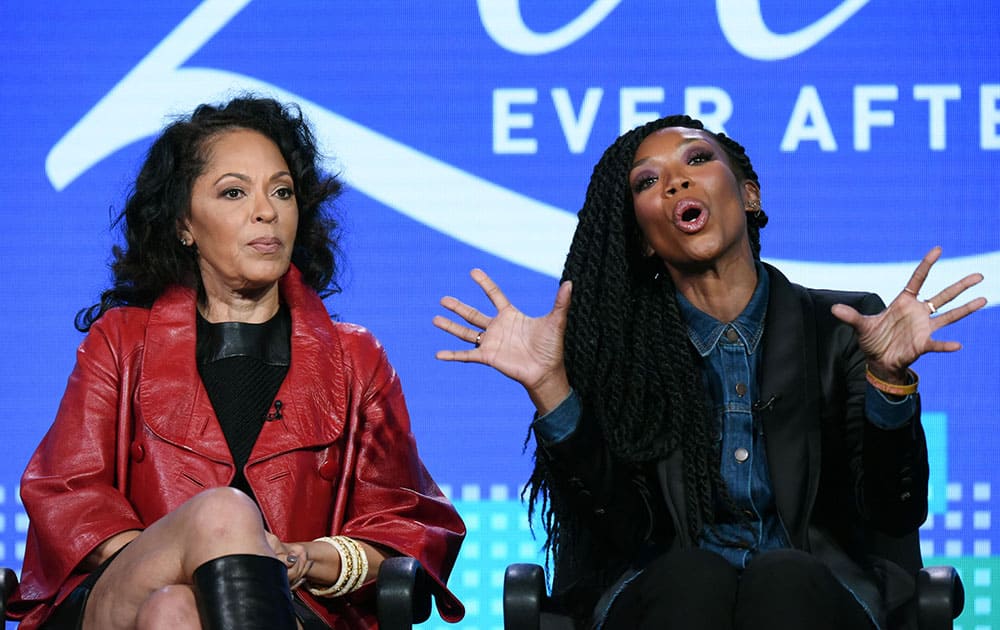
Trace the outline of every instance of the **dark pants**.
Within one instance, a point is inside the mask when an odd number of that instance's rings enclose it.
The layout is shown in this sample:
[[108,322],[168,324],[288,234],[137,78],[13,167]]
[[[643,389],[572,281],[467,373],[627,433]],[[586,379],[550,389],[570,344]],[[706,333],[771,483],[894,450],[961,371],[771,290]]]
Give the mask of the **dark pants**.
[[655,560],[614,600],[604,626],[607,630],[720,629],[761,630],[800,629],[821,630],[870,630],[873,626],[861,606],[820,561],[805,552],[794,550],[778,550],[761,554],[740,572],[717,554],[699,549],[688,549],[664,555]]

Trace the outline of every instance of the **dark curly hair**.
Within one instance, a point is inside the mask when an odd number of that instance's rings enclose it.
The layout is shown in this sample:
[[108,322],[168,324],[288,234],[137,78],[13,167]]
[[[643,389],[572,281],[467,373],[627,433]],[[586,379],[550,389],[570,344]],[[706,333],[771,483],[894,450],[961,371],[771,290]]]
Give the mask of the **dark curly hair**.
[[296,104],[285,105],[272,99],[249,95],[236,98],[223,105],[200,104],[191,114],[169,124],[151,146],[121,213],[112,224],[123,232],[124,246],[113,246],[113,285],[101,293],[100,302],[77,313],[75,325],[84,332],[110,308],[125,305],[148,307],[171,285],[178,284],[202,290],[196,248],[183,246],[177,237],[178,227],[190,214],[190,201],[193,184],[205,168],[212,139],[228,130],[247,129],[259,132],[276,143],[291,172],[298,206],[298,226],[291,260],[301,271],[305,282],[324,297],[340,291],[336,278],[338,249],[337,234],[338,224],[329,212],[329,206],[342,190],[342,184],[335,176],[322,172],[318,164],[320,156],[312,130]]
[[[678,449],[682,452],[687,509],[691,540],[699,540],[715,521],[716,495],[733,508],[720,475],[718,456],[713,447],[711,418],[701,379],[700,361],[691,345],[679,311],[672,280],[658,257],[648,255],[634,209],[628,177],[637,149],[647,136],[665,127],[705,128],[701,122],[686,116],[670,116],[647,123],[622,135],[606,150],[593,172],[563,273],[563,280],[572,280],[574,285],[565,338],[565,363],[571,385],[582,399],[582,425],[597,429],[616,460],[625,467],[636,471]],[[570,507],[542,449],[536,452],[534,471],[526,489],[532,514],[539,509],[547,537],[545,545],[553,560],[558,583],[561,570],[573,574],[571,581],[586,581],[588,572],[597,589],[607,586],[609,568],[593,545],[600,542]],[[743,147],[724,134],[705,131],[721,145],[738,180],[760,183]],[[761,229],[767,222],[766,213],[747,214],[747,229],[753,255],[759,259]]]

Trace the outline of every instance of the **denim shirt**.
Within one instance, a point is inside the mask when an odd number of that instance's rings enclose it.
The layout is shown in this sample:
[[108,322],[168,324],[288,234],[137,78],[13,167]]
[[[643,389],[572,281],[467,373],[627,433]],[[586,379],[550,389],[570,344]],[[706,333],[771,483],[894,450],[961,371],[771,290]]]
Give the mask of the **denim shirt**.
[[[721,471],[729,496],[741,515],[716,524],[715,533],[708,532],[701,540],[700,546],[718,553],[738,568],[743,568],[759,552],[788,546],[788,537],[777,513],[768,469],[763,429],[753,403],[758,403],[760,352],[769,295],[769,280],[766,268],[757,263],[758,282],[750,301],[740,315],[731,323],[723,323],[697,309],[679,292],[675,295],[692,344],[703,360],[703,382],[716,425],[715,436],[719,451]],[[569,437],[577,428],[582,409],[578,395],[572,390],[568,397],[552,411],[536,419],[532,425],[537,439],[543,444],[555,444]],[[884,429],[900,428],[915,412],[915,396],[909,396],[893,402],[869,385],[866,391],[866,417],[874,424]],[[716,514],[727,514],[730,510],[719,510]]]
[[692,344],[703,360],[702,379],[715,425],[714,433],[721,471],[732,506],[727,510],[721,498],[717,498],[717,515],[720,519],[713,530],[706,529],[699,546],[720,554],[735,567],[744,568],[756,553],[788,546],[788,537],[777,515],[767,462],[762,424],[754,407],[759,397],[758,377],[761,354],[760,350],[769,295],[769,278],[764,266],[757,264],[758,282],[749,302],[737,318],[729,323],[723,323],[694,307],[681,293],[677,293],[678,306]]

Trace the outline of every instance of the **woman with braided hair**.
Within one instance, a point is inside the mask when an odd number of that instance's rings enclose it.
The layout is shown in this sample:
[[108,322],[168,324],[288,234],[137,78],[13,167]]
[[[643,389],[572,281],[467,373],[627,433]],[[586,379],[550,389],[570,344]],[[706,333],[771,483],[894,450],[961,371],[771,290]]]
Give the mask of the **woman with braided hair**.
[[768,222],[760,203],[760,182],[741,145],[686,116],[670,116],[631,130],[608,148],[594,170],[552,311],[539,319],[522,315],[482,270],[471,273],[498,311],[493,318],[450,296],[440,302],[468,325],[437,316],[435,325],[476,347],[468,350],[438,352],[438,359],[488,364],[524,385],[538,412],[532,425],[537,445],[528,508],[540,510],[554,569],[552,591],[584,628],[883,628],[893,610],[912,595],[912,578],[889,561],[868,556],[867,530],[897,535],[915,531],[926,517],[928,465],[912,363],[925,353],[958,351],[958,342],[933,340],[933,332],[984,306],[982,297],[946,312],[937,310],[983,279],[973,273],[922,302],[916,297],[941,250],[929,251],[888,308],[875,294],[812,290],[790,283],[777,269],[760,261],[759,231]]

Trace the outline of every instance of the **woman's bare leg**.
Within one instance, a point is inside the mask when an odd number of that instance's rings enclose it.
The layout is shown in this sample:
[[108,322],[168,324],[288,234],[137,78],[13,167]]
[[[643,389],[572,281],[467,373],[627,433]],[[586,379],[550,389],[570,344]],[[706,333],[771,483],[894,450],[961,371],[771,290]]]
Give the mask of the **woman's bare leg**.
[[173,585],[156,590],[145,599],[138,611],[135,626],[138,630],[200,630],[201,626],[194,591],[189,585]]
[[[198,494],[153,524],[130,543],[109,565],[94,587],[86,605],[83,630],[112,630],[135,628],[141,609],[145,623],[154,623],[159,607],[155,601],[146,602],[155,595],[162,596],[161,589],[178,585],[190,587],[192,574],[196,568],[210,560],[233,554],[250,554],[275,557],[265,537],[263,522],[257,507],[249,497],[237,490],[229,488],[214,488]],[[143,611],[147,603],[152,607]]]

